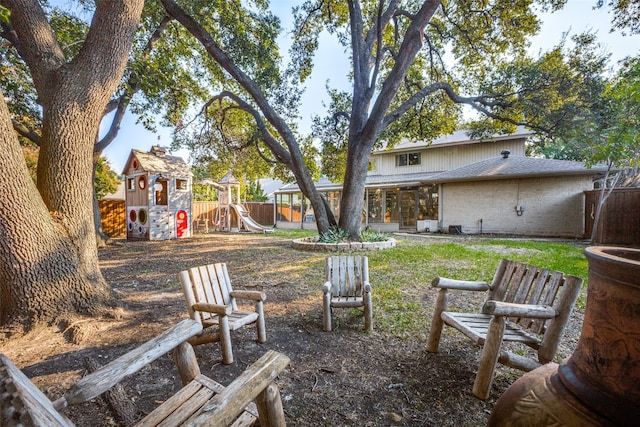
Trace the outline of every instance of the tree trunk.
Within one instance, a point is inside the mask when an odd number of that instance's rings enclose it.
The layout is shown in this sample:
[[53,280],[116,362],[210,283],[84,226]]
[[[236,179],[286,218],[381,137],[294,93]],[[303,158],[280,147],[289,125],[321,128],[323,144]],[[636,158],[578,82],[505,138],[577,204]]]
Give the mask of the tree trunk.
[[0,322],[16,331],[21,327],[27,331],[38,323],[50,322],[63,312],[93,313],[110,298],[109,288],[100,272],[96,245],[93,209],[93,149],[103,111],[121,78],[144,2],[140,0],[106,0],[98,3],[92,24],[79,54],[70,62],[65,60],[38,2],[22,2],[5,0],[1,3],[11,10],[11,22],[20,40],[19,52],[29,67],[43,108],[42,138],[38,166],[38,190],[30,181],[17,139],[13,133],[6,103],[0,101],[0,160],[4,170],[4,182],[0,189],[0,236],[3,242],[0,254]]
[[[101,215],[99,204],[95,189],[95,181],[98,162],[102,154],[102,150],[97,148],[99,143],[96,143],[93,148],[92,169],[92,182],[91,186],[92,190],[92,196],[93,218],[95,233],[96,244],[98,248],[106,247],[110,237],[105,234],[102,226]],[[106,146],[108,146],[107,142]]]
[[3,243],[0,247],[0,322],[6,326],[8,332],[20,332],[34,327],[37,323],[51,321],[56,315],[65,311],[91,312],[108,297],[109,291],[103,280],[96,280],[94,269],[90,272],[84,271],[77,249],[67,231],[63,220],[54,213],[50,214],[28,173],[19,143],[12,130],[8,109],[3,97],[0,103],[0,162],[3,166],[3,184],[0,188],[0,239]]
[[[96,194],[94,184],[93,198],[92,196],[93,213],[93,217],[95,230],[96,242],[97,247],[100,248],[106,247],[110,239],[110,237],[104,232],[101,219],[101,214],[99,205],[99,201]],[[93,178],[92,182],[95,183],[95,176],[97,163],[94,161],[93,170]]]
[[365,183],[368,167],[372,143],[360,140],[361,141],[351,141],[348,148],[347,163],[341,198],[339,224],[341,228],[349,232],[350,238],[356,241],[360,241],[360,230],[363,207],[365,188]]
[[602,186],[600,190],[596,211],[594,216],[594,220],[591,234],[589,242],[592,244],[596,243],[597,236],[601,213],[605,203],[608,198],[612,193],[616,186],[621,176],[621,172],[618,172],[613,182],[608,189],[607,187],[607,183],[609,179],[611,170],[613,166],[610,162],[608,168],[602,180]]

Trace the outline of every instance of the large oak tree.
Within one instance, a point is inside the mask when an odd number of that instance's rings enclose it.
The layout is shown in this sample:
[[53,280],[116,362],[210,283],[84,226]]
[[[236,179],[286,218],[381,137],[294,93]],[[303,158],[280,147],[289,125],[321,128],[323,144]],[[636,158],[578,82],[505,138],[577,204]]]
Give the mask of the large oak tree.
[[70,60],[65,57],[38,0],[2,0],[0,4],[10,11],[9,23],[4,25],[4,35],[10,38],[28,67],[42,107],[42,126],[36,188],[28,173],[4,98],[0,103],[0,158],[4,180],[0,192],[0,322],[10,331],[31,327],[40,322],[47,322],[66,311],[90,313],[100,308],[110,297],[109,288],[99,271],[92,206],[92,180],[94,145],[100,122],[108,102],[122,77],[142,10],[144,0],[106,0],[98,2],[88,33],[77,55]]
[[[103,122],[107,129],[94,145],[94,167],[98,167],[98,160],[105,149],[118,137],[123,118],[128,111],[137,117],[137,121],[153,132],[158,121],[170,126],[175,125],[191,103],[201,98],[206,89],[198,70],[204,68],[198,64],[198,58],[204,58],[198,51],[198,44],[189,47],[190,38],[183,35],[184,29],[167,16],[159,3],[154,1],[147,1],[143,10],[142,18],[137,30],[124,75],[106,107]],[[38,102],[39,98],[27,66],[14,45],[15,40],[9,31],[4,31],[3,35],[8,42],[0,45],[3,71],[0,75],[0,84],[5,89],[14,129],[20,136],[21,143],[30,147],[39,146],[42,121],[42,109]],[[54,6],[42,1],[49,23],[66,59],[74,58],[83,46],[90,24],[87,20],[95,11],[95,2],[77,1]],[[102,233],[97,198],[94,198],[94,221],[99,245],[103,245],[109,238]]]
[[[469,105],[485,117],[484,124],[474,126],[477,131],[511,131],[522,124],[545,131],[556,125],[539,115],[541,109],[561,108],[563,102],[557,94],[558,86],[570,76],[550,71],[545,74],[553,81],[525,79],[518,69],[529,69],[531,62],[525,59],[528,38],[539,30],[538,12],[541,7],[560,7],[565,0],[422,1],[378,0],[307,0],[295,9],[296,22],[291,56],[300,84],[309,73],[319,34],[323,31],[333,32],[350,55],[352,87],[351,93],[334,92],[330,119],[321,123],[323,144],[335,147],[330,150],[333,171],[345,171],[338,179],[343,183],[338,226],[349,232],[352,239],[359,239],[365,180],[372,150],[384,144],[391,146],[402,138],[429,140],[454,130],[461,115],[460,105]],[[319,232],[324,233],[335,223],[330,211],[314,186],[300,149],[301,145],[276,97],[255,76],[260,76],[260,57],[253,62],[240,63],[209,18],[212,14],[206,6],[217,2],[182,2],[162,0],[166,10],[200,41],[209,54],[233,79],[216,98],[222,109],[243,110],[253,118],[265,144],[277,159],[291,169],[301,190],[313,207]],[[538,70],[544,69],[545,63],[539,63]],[[331,133],[334,128],[343,131]]]

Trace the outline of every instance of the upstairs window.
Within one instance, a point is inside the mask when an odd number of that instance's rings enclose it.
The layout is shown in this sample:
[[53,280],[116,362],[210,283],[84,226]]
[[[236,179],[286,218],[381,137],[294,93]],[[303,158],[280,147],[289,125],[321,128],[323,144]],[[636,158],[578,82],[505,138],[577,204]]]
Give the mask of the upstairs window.
[[420,165],[421,161],[421,153],[417,152],[413,153],[408,153],[396,155],[396,166],[407,166]]

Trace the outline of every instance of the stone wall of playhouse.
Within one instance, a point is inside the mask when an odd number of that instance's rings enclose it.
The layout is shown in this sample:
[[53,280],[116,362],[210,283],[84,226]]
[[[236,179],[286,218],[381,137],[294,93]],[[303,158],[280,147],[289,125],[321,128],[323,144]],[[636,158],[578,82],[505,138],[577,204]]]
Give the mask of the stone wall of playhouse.
[[331,252],[345,252],[366,251],[390,249],[396,247],[396,241],[393,237],[385,241],[373,242],[355,242],[327,243],[319,242],[316,237],[294,239],[291,246],[295,249],[306,251]]

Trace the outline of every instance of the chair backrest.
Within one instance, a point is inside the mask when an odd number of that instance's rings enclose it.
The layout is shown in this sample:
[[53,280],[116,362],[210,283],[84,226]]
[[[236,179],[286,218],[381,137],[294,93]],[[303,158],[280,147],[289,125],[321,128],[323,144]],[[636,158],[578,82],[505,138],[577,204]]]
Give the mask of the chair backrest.
[[509,320],[537,334],[543,334],[553,323],[564,322],[561,326],[563,328],[574,305],[582,284],[582,279],[572,276],[565,276],[560,272],[551,272],[547,269],[528,265],[525,263],[503,259],[499,264],[486,300],[495,300],[513,303],[553,306],[560,314],[556,318],[548,320],[525,318]]
[[19,369],[4,355],[0,353],[0,425],[9,427],[20,426],[65,427],[74,427],[73,423],[54,408],[53,404],[26,376],[23,372]]
[[333,256],[327,258],[325,264],[325,280],[332,284],[332,295],[346,297],[358,297],[362,296],[363,284],[369,281],[368,268],[368,258],[365,256]]
[[232,289],[230,277],[225,263],[217,263],[192,268],[182,271],[179,275],[186,301],[188,313],[192,319],[202,321],[207,320],[215,315],[204,312],[194,312],[192,306],[196,303],[205,303],[221,305],[226,305],[231,304],[233,309],[237,309],[235,301],[230,295]]

